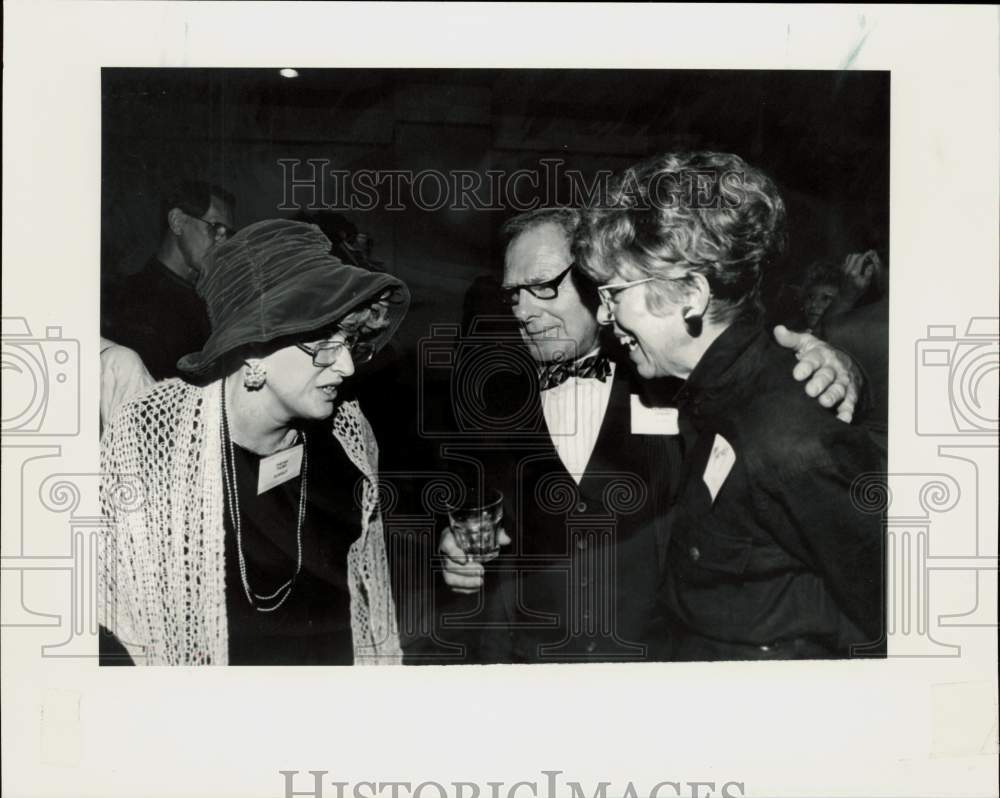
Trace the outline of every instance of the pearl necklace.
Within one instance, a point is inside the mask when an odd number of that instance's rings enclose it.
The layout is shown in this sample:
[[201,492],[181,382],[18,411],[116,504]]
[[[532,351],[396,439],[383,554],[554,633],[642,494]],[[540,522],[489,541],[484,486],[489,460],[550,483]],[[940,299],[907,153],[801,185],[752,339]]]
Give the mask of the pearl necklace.
[[[238,499],[236,465],[234,449],[226,407],[225,392],[225,379],[222,384],[223,466],[223,477],[231,518],[235,531],[239,572],[246,597],[251,606],[259,612],[272,612],[278,609],[287,599],[301,570],[302,562],[302,534],[307,498],[307,472],[308,466],[306,433],[301,431],[303,447],[303,457],[296,531],[297,549],[297,565],[292,577],[271,594],[262,595],[252,591],[248,580],[246,563],[242,545],[242,534]],[[268,602],[276,599],[276,603],[265,607],[257,602]]]

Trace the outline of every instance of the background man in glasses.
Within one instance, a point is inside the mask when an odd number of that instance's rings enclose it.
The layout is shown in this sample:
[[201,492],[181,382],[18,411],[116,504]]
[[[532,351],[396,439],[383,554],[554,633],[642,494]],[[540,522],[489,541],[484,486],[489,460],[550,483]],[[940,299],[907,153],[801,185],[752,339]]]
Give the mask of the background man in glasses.
[[210,332],[206,307],[193,288],[205,254],[235,231],[233,195],[217,185],[198,181],[185,181],[174,186],[164,195],[161,204],[162,235],[158,249],[141,271],[122,280],[112,292],[108,308],[102,308],[103,332],[107,337],[136,351],[153,377],[158,380],[179,375],[175,364],[180,357],[203,346]]
[[[482,661],[548,662],[644,660],[659,632],[653,608],[659,569],[655,530],[663,522],[680,474],[682,455],[676,412],[668,403],[680,385],[671,379],[652,384],[637,380],[625,354],[612,336],[604,336],[597,317],[606,312],[598,289],[572,268],[571,244],[581,219],[577,211],[563,208],[538,210],[510,219],[503,229],[506,246],[502,296],[516,319],[521,337],[538,368],[536,395],[540,414],[502,406],[516,391],[497,392],[490,419],[519,419],[517,429],[497,428],[484,459],[487,482],[507,496],[504,526],[514,541],[489,582],[485,613],[473,616],[487,628],[463,640],[479,648],[472,655]],[[835,351],[811,338],[788,335],[781,342],[801,349],[795,377],[809,380],[806,391],[849,420],[858,393],[849,377],[852,366]],[[447,528],[440,542],[446,584],[457,593],[478,594],[484,584],[484,566],[468,560]],[[607,303],[629,286],[603,287]]]

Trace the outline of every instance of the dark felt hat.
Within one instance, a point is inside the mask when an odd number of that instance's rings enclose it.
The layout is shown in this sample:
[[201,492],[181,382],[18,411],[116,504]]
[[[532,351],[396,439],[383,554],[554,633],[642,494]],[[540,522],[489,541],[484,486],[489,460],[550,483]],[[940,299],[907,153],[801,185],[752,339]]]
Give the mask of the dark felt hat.
[[348,265],[329,254],[331,243],[316,225],[277,219],[250,224],[207,254],[196,289],[206,303],[213,332],[201,351],[183,356],[177,364],[181,370],[196,377],[208,374],[225,355],[247,344],[266,343],[287,336],[332,328],[341,318],[389,292],[389,325],[378,331],[371,342],[377,350],[388,342],[405,314],[409,304],[409,291],[401,279]]

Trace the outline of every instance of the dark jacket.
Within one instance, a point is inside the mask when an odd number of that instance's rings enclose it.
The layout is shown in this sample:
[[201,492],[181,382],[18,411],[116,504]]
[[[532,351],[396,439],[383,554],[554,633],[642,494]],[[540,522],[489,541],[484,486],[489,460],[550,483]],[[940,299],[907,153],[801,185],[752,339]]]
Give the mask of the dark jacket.
[[[672,487],[677,484],[681,466],[680,436],[631,433],[632,397],[649,387],[634,378],[630,364],[619,352],[610,398],[596,444],[579,486],[568,474],[546,428],[537,386],[500,391],[491,415],[497,419],[518,419],[509,429],[499,429],[478,452],[490,485],[501,488],[507,498],[504,525],[514,542],[488,567],[484,605],[477,596],[465,603],[470,606],[465,621],[472,642],[473,659],[482,662],[553,662],[647,660],[656,657],[653,643],[662,633],[655,599],[658,582],[657,537],[663,530]],[[659,387],[669,396],[677,392],[678,382]],[[508,398],[524,406],[503,407]]]
[[211,329],[205,302],[197,294],[194,287],[172,272],[154,256],[140,272],[123,278],[110,297],[110,307],[102,309],[102,314],[107,320],[107,337],[136,351],[154,379],[159,380],[182,375],[177,366],[178,359],[202,348],[209,337]]
[[[852,498],[852,482],[862,474],[885,472],[885,462],[864,429],[842,423],[803,392],[801,384],[791,378],[794,354],[779,347],[761,326],[733,325],[709,347],[678,397],[682,429],[688,454],[682,484],[660,552],[666,575],[660,593],[672,633],[665,655],[672,659],[729,659],[843,657],[861,653],[884,654],[884,544],[881,516],[865,513]],[[726,443],[736,457],[727,473]],[[714,500],[709,485],[718,488]],[[714,448],[718,459],[710,465]]]

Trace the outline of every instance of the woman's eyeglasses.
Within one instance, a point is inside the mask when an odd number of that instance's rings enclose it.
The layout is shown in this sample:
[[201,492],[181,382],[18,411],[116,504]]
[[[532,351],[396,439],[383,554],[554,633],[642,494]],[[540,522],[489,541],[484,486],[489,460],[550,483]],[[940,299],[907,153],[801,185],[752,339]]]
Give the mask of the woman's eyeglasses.
[[359,364],[367,363],[374,357],[375,347],[367,341],[324,341],[312,347],[302,344],[295,344],[298,348],[312,357],[312,362],[315,367],[325,368],[334,364],[344,349],[348,350],[354,363]]
[[554,299],[558,296],[559,286],[565,277],[572,269],[575,264],[571,263],[567,268],[549,280],[537,283],[506,286],[501,288],[501,298],[505,305],[513,306],[518,303],[521,290],[525,290],[533,296],[539,299],[548,300]]
[[650,282],[654,279],[653,276],[641,279],[627,282],[617,283],[611,283],[598,286],[598,292],[603,306],[608,313],[613,313],[616,304],[619,296],[623,291],[629,288]]

